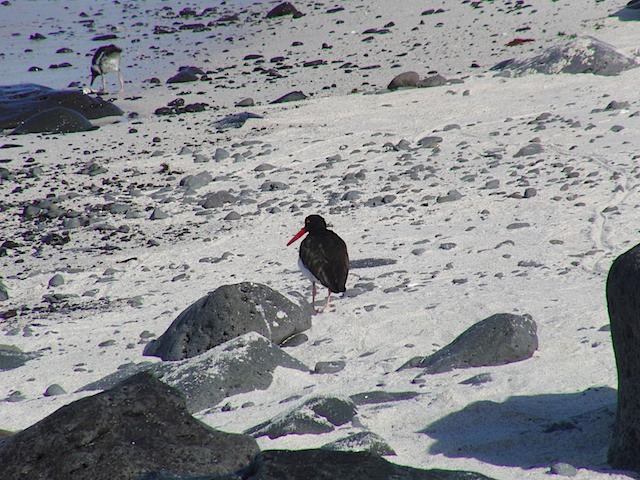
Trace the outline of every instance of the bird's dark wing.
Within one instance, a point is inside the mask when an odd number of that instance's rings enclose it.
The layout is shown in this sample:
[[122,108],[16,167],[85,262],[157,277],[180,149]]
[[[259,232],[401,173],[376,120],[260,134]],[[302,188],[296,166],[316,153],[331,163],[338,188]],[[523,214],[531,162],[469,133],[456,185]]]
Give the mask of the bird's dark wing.
[[309,271],[326,287],[336,293],[346,291],[346,282],[348,274],[349,262],[347,247],[345,243],[338,235],[331,231],[327,231],[307,236],[303,241],[300,248],[300,257],[302,262]]

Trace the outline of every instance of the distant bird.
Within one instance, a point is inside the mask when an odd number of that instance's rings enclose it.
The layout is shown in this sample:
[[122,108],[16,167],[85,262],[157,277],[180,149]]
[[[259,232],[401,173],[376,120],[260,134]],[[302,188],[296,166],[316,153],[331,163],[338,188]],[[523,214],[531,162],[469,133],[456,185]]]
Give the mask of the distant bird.
[[305,234],[309,233],[300,245],[298,265],[303,274],[312,282],[312,306],[315,302],[316,290],[316,283],[320,283],[328,289],[328,295],[325,305],[316,311],[320,313],[325,310],[329,304],[331,292],[337,293],[345,291],[349,267],[349,258],[346,244],[337,234],[327,228],[325,220],[320,215],[311,215],[306,217],[304,227],[286,244],[289,246]]
[[124,91],[124,82],[120,66],[122,49],[112,44],[110,44],[97,49],[93,57],[91,67],[91,80],[90,87],[98,76],[102,76],[103,92],[106,92],[106,87],[105,74],[113,72],[117,72],[119,76],[120,86],[120,92]]

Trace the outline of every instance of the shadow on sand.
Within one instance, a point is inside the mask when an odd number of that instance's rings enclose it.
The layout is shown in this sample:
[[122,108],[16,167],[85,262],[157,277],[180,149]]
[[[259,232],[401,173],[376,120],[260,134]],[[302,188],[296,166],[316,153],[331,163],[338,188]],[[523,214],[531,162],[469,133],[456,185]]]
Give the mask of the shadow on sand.
[[430,454],[442,454],[450,458],[470,457],[494,465],[518,467],[525,469],[535,467],[548,467],[555,462],[566,462],[576,467],[599,471],[612,471],[606,460],[614,422],[617,396],[616,390],[608,387],[598,387],[575,393],[511,397],[501,404],[489,401],[476,402],[429,425],[420,432],[436,440],[430,450]]

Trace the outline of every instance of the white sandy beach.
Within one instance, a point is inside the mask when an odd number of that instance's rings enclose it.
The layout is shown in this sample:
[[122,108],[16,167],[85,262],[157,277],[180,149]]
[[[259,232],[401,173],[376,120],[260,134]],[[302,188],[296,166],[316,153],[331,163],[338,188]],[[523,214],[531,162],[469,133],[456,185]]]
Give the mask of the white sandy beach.
[[[640,240],[638,232],[639,68],[615,76],[538,74],[507,78],[488,70],[501,60],[534,54],[570,35],[591,35],[634,57],[639,23],[620,1],[532,1],[518,9],[515,2],[388,2],[295,3],[305,17],[264,20],[264,14],[277,3],[228,3],[206,19],[175,16],[186,6],[200,12],[216,2],[55,2],[19,1],[1,7],[14,21],[0,24],[2,84],[35,83],[62,89],[74,81],[87,88],[91,55],[102,42],[90,41],[95,34],[116,33],[122,49],[126,91],[105,96],[125,111],[124,117],[102,119],[96,131],[62,135],[3,136],[0,143],[21,145],[0,150],[1,164],[16,176],[1,183],[0,240],[19,243],[0,258],[0,274],[11,298],[0,303],[0,343],[42,355],[15,369],[0,372],[0,400],[24,397],[21,401],[0,401],[0,430],[20,431],[87,393],[72,392],[130,362],[161,360],[143,356],[143,331],[160,336],[183,309],[219,286],[244,281],[263,283],[284,294],[310,296],[310,285],[297,269],[297,246],[284,247],[310,213],[320,213],[347,243],[351,259],[380,258],[397,260],[397,264],[351,270],[347,286],[360,294],[333,297],[331,310],[314,317],[307,342],[286,352],[312,368],[317,361],[343,360],[347,368],[335,374],[316,375],[279,368],[271,388],[231,397],[196,416],[214,428],[239,433],[289,408],[281,401],[294,395],[348,395],[375,390],[420,392],[415,399],[358,408],[359,423],[384,438],[397,454],[387,460],[412,467],[472,470],[500,480],[546,479],[554,462],[573,464],[582,480],[635,478],[630,472],[613,472],[605,461],[615,408],[617,378],[606,309],[605,280],[612,261]],[[424,383],[412,383],[419,369],[395,371],[412,357],[429,355],[478,321],[499,312],[530,314],[538,325],[539,347],[533,358],[516,363],[429,375]],[[40,198],[68,195],[59,205],[81,212],[90,224],[65,231],[61,221],[24,220],[22,209]],[[314,449],[358,430],[350,423],[328,434],[259,438],[260,448]],[[381,93],[396,74],[413,70],[425,76],[434,71],[462,83]],[[239,23],[155,36],[154,26],[209,22],[227,13],[239,13]],[[178,98],[210,105],[204,112],[158,117],[152,112]],[[210,72],[211,81],[169,85],[164,82],[186,64]],[[238,129],[216,130],[214,121],[245,110],[260,116]],[[197,203],[205,194],[224,190],[238,198],[237,203],[207,210]],[[181,178],[209,171],[214,181],[192,192],[180,186]],[[59,247],[41,243],[44,234],[68,231],[71,241]],[[271,101],[296,89],[311,97],[305,101],[271,105]],[[44,295],[70,294],[72,308],[51,308]],[[99,207],[113,202],[126,204],[141,217],[131,218]],[[275,56],[286,56],[281,79],[264,74]],[[491,373],[491,382],[476,386],[459,383],[479,373]],[[442,136],[439,149],[418,148],[418,141],[427,136]],[[92,161],[108,171],[95,177],[76,173]],[[543,153],[516,157],[518,150],[532,142],[541,144]],[[44,391],[57,383],[68,393],[45,398]],[[274,191],[260,189],[266,181],[281,182],[288,188]],[[363,43],[368,28],[391,30]],[[460,200],[440,203],[436,199],[455,189]],[[504,46],[516,37],[534,39],[514,48]],[[257,106],[238,108],[233,104],[250,96]],[[148,219],[156,207],[169,215],[163,220]],[[212,160],[218,147],[231,153],[225,160]],[[50,288],[49,280],[60,273],[63,285]],[[604,109],[613,101],[629,103],[621,109]],[[117,92],[117,76],[110,74],[106,83]],[[319,67],[303,67],[304,61],[325,60]],[[444,13],[421,15],[428,8],[444,8]],[[243,60],[249,54],[263,55],[263,61]],[[47,69],[66,60],[71,68]],[[37,177],[27,174],[35,166],[43,170]],[[527,187],[535,189],[533,197],[522,198]],[[403,139],[410,149],[392,149]],[[552,428],[571,422],[576,429]],[[47,39],[28,40],[37,31]],[[64,46],[74,53],[54,54]],[[92,29],[79,20],[94,19]],[[385,203],[370,200],[390,195]]]

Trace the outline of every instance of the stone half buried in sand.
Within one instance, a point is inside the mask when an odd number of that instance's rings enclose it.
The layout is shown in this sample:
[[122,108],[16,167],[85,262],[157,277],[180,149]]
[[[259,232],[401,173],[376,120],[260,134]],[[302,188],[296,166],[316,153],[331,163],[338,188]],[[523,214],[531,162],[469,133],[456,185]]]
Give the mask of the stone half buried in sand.
[[115,105],[100,98],[87,95],[79,90],[55,90],[44,86],[33,84],[19,84],[21,85],[0,86],[0,130],[15,129],[32,117],[42,112],[57,108],[65,108],[76,112],[86,119],[91,120],[111,116],[123,116],[123,111]]
[[526,59],[512,59],[501,62],[491,69],[512,73],[517,76],[533,73],[555,74],[566,73],[570,74],[589,73],[600,75],[616,75],[624,71],[638,66],[638,61],[618,51],[611,45],[589,36],[584,36],[572,40],[566,43],[548,48],[540,54]]
[[144,354],[159,357],[165,360],[180,360],[200,354],[231,339],[249,332],[257,332],[276,344],[280,344],[288,338],[310,328],[313,310],[307,302],[296,303],[265,285],[248,282],[222,286],[197,301],[179,315],[164,334],[146,346]]
[[502,365],[524,360],[531,357],[538,347],[537,326],[534,320],[528,315],[517,315],[506,313],[500,313],[487,318],[473,325],[448,345],[427,357],[415,357],[403,365],[400,370],[413,367],[424,369],[422,374],[434,374],[473,367]]

